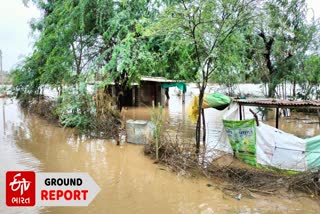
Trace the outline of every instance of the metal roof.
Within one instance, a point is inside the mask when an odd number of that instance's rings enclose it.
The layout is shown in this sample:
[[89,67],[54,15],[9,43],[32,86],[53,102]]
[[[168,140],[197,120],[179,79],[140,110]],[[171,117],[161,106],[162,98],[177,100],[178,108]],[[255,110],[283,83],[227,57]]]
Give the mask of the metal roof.
[[[87,82],[88,85],[93,85],[98,84],[103,82],[100,80],[98,81]],[[106,85],[115,85],[115,82],[111,81],[109,83],[108,81]],[[131,83],[131,86],[137,86],[140,84],[136,83]]]
[[234,101],[241,105],[246,106],[257,106],[273,108],[299,108],[320,108],[320,100],[309,100],[305,101],[299,100],[292,100],[294,101],[289,100],[269,99],[236,99]]
[[[185,81],[181,80],[173,80],[167,79],[163,77],[152,77],[144,76],[142,77],[141,77],[140,81],[152,82],[167,83],[186,82]],[[91,85],[98,83],[103,82],[100,80],[91,82],[87,83],[89,84],[93,84]],[[116,84],[112,81],[108,82],[108,85],[112,85]],[[131,83],[131,85],[140,85],[137,83]]]
[[145,77],[141,77],[141,81],[145,81],[156,82],[165,83],[180,82],[184,82],[186,81],[177,80],[173,80],[167,79],[163,77],[151,77],[143,76]]

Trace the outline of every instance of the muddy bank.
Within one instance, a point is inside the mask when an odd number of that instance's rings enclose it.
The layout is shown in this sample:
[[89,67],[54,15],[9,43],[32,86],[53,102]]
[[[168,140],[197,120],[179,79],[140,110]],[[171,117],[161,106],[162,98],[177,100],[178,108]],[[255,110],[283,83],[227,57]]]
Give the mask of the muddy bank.
[[[119,133],[122,131],[121,127],[122,123],[119,112],[111,108],[110,101],[108,100],[98,100],[94,106],[87,105],[84,112],[82,106],[72,105],[70,106],[68,102],[62,102],[61,99],[56,100],[41,95],[35,98],[31,98],[25,97],[19,100],[19,104],[21,108],[29,113],[34,114],[48,121],[55,125],[66,128],[67,127],[76,129],[74,131],[80,135],[84,135],[87,137],[95,138],[112,139],[118,140]],[[91,108],[95,108],[95,111],[92,111]],[[87,102],[85,100],[81,102]],[[96,100],[97,96],[95,96]]]
[[278,195],[282,193],[290,194],[313,198],[319,201],[320,191],[320,176],[318,171],[297,172],[286,170],[281,170],[274,168],[259,166],[251,166],[235,158],[231,154],[226,154],[221,156],[209,155],[211,151],[201,151],[197,156],[195,146],[192,144],[179,141],[164,135],[161,138],[158,153],[158,158],[156,158],[156,148],[155,144],[146,144],[144,147],[144,154],[155,160],[155,162],[170,168],[175,173],[189,176],[200,176],[205,177],[211,180],[217,180],[224,184],[219,186],[220,190],[232,197],[245,197],[252,198],[254,193],[273,195]]

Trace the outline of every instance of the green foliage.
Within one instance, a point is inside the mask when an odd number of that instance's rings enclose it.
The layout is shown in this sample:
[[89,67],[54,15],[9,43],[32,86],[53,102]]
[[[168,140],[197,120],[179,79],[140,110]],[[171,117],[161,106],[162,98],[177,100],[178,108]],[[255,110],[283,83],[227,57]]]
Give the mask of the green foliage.
[[[238,34],[244,27],[252,22],[252,1],[248,0],[210,0],[206,1],[182,1],[167,7],[163,14],[160,15],[159,21],[154,24],[146,31],[146,35],[151,36],[167,36],[180,40],[178,48],[184,48],[176,52],[182,55],[183,61],[188,62],[181,64],[187,67],[180,69],[193,74],[193,80],[197,81],[199,89],[199,114],[196,132],[196,144],[197,152],[199,152],[200,146],[201,114],[204,92],[207,86],[209,79],[213,77],[217,70],[233,72],[240,63],[236,63],[236,52],[230,56],[232,49],[228,45],[228,41],[236,41],[234,36]],[[192,47],[187,51],[183,50],[188,46]],[[203,133],[206,133],[204,128]]]
[[99,23],[105,23],[106,28],[101,30],[105,44],[108,48],[104,51],[105,55],[105,63],[103,75],[112,77],[111,79],[118,81],[121,86],[130,87],[130,83],[139,81],[140,77],[144,75],[152,76],[155,75],[165,76],[168,69],[162,59],[164,53],[158,50],[163,47],[163,38],[145,37],[143,33],[146,27],[150,25],[157,16],[160,10],[154,5],[160,2],[155,1],[127,1],[120,3],[114,5],[114,14],[107,20],[103,20],[99,19]]
[[10,77],[12,82],[12,85],[11,90],[16,97],[23,99],[29,99],[29,97],[34,97],[39,95],[40,91],[40,86],[41,70],[39,70],[39,64],[41,64],[42,60],[37,53],[33,53],[35,57],[28,57],[24,60],[24,64],[19,66],[10,73]]
[[172,79],[180,79],[197,82],[200,90],[200,112],[203,94],[209,80],[231,87],[237,83],[245,81],[263,82],[269,84],[269,95],[273,97],[276,85],[286,82],[299,83],[303,90],[304,99],[310,98],[313,91],[317,91],[319,83],[318,28],[317,20],[306,20],[307,7],[304,0],[267,0],[263,1],[245,0],[212,0],[180,1],[174,0],[158,1],[143,0],[131,1],[97,0],[32,0],[43,13],[43,17],[31,23],[32,30],[38,35],[32,55],[28,56],[11,74],[13,86],[12,90],[16,96],[27,100],[39,96],[41,87],[48,86],[64,91],[60,99],[58,113],[63,124],[84,129],[93,125],[90,116],[95,116],[95,105],[84,87],[85,83],[99,79],[99,86],[104,86],[115,81],[116,96],[133,82],[139,82],[140,76],[162,76]]
[[262,3],[261,7],[262,9],[258,12],[257,29],[252,39],[254,45],[250,52],[256,60],[253,61],[257,71],[256,75],[260,76],[263,81],[269,84],[269,96],[274,96],[276,86],[282,82],[289,80],[294,82],[298,79],[301,72],[304,58],[311,50],[313,46],[313,40],[315,39],[317,30],[316,27],[318,23],[314,20],[308,21],[306,16],[308,9],[304,0],[292,0],[288,1],[278,0],[269,0]]
[[76,127],[79,131],[89,130],[90,128],[93,117],[95,111],[94,106],[92,99],[92,95],[88,94],[86,84],[80,82],[80,88],[69,88],[63,92],[62,96],[58,100],[59,105],[57,109],[57,113],[59,116],[60,122],[66,127]]
[[[173,79],[182,79],[199,82],[204,85],[209,80],[230,86],[246,80],[262,81],[270,84],[271,88],[286,80],[293,81],[302,80],[303,61],[311,50],[316,51],[317,43],[314,39],[318,31],[316,20],[307,21],[306,14],[307,8],[304,0],[270,0],[258,2],[248,0],[170,1],[154,1],[70,0],[45,1],[41,0],[32,1],[44,12],[43,18],[32,23],[32,28],[40,33],[39,38],[35,45],[35,52],[30,58],[37,63],[40,85],[49,85],[53,87],[59,87],[70,84],[77,84],[78,79],[88,79],[93,80],[99,74],[106,83],[115,80],[126,87],[130,87],[130,83],[139,81],[140,77],[144,75],[155,76],[162,76]],[[255,20],[251,19],[255,15]]]
[[8,91],[8,86],[3,85],[5,86],[0,86],[0,94],[6,94]]
[[320,56],[318,55],[312,55],[308,56],[304,63],[305,64],[304,68],[306,76],[305,74],[305,77],[306,79],[310,84],[315,86],[320,84]]
[[312,99],[317,98],[318,100],[319,94],[319,88],[318,88],[320,84],[320,56],[316,54],[312,54],[312,55],[306,57],[303,63],[303,66],[301,70],[301,74],[297,77],[298,82],[303,90],[299,92],[298,96],[303,99]]
[[248,32],[243,32],[239,31],[229,37],[223,45],[222,47],[223,53],[218,56],[219,58],[216,63],[217,64],[217,68],[210,78],[212,82],[218,83],[226,86],[230,89],[229,94],[230,96],[235,94],[233,90],[235,84],[240,83],[245,81],[247,75],[250,75],[250,61],[247,57],[247,49],[250,45],[246,38]]

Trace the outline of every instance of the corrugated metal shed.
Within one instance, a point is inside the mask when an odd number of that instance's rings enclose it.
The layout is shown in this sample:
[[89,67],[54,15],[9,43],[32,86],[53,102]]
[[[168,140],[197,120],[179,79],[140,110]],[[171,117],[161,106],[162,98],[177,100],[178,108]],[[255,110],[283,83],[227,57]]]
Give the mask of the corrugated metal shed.
[[293,101],[289,100],[285,100],[267,99],[235,99],[234,101],[238,103],[239,105],[239,110],[240,120],[242,120],[243,111],[243,107],[246,106],[266,107],[269,108],[276,108],[276,128],[280,127],[279,126],[279,108],[320,108],[320,101],[318,100],[311,100],[307,101],[297,100]]
[[145,81],[156,82],[165,83],[180,82],[184,82],[186,81],[177,80],[173,80],[167,79],[163,77],[149,77],[145,76],[141,78],[141,81]]
[[[187,81],[181,80],[173,80],[167,79],[163,77],[154,77],[142,76],[140,80],[142,81],[151,82],[168,83],[183,82],[183,83]],[[93,82],[88,82],[89,86],[90,85],[96,84],[102,82],[101,80],[97,80]],[[110,80],[110,82],[108,82],[108,85],[112,85],[116,84],[114,82]],[[137,83],[131,83],[131,85],[140,85]]]
[[257,106],[273,108],[320,108],[320,101],[318,100],[311,100],[307,101],[297,100],[292,101],[290,100],[285,100],[267,99],[236,99],[235,102],[236,102],[240,105],[247,106]]

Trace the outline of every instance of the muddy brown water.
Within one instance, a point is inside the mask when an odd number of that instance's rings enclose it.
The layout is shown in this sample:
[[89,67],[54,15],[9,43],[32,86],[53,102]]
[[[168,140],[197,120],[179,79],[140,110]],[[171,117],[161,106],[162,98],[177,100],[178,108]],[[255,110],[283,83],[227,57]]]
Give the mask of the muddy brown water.
[[[203,178],[187,178],[171,172],[164,167],[155,164],[148,158],[143,155],[141,146],[126,144],[117,147],[112,141],[87,139],[76,137],[70,129],[65,129],[52,125],[34,115],[26,113],[19,108],[15,100],[5,99],[0,99],[0,185],[0,213],[116,213],[255,213],[320,213],[320,207],[319,202],[307,197],[298,197],[294,195],[276,196],[269,196],[255,195],[255,198],[243,198],[239,201],[234,198],[225,195],[218,189],[218,183]],[[51,207],[15,208],[6,207],[4,203],[4,177],[7,170],[33,170],[37,172],[86,172],[90,174],[101,188],[100,192],[88,207]],[[180,130],[187,136],[192,136],[192,124]],[[139,116],[148,118],[146,110],[139,109],[135,114]],[[168,117],[177,117],[178,113],[171,106]],[[128,110],[127,118],[133,117],[134,112]],[[178,111],[180,107],[178,101],[175,107]],[[172,124],[172,128],[177,126],[179,119],[176,119],[176,125]],[[187,125],[189,119],[185,118],[185,122]],[[206,187],[210,183],[213,187]]]

